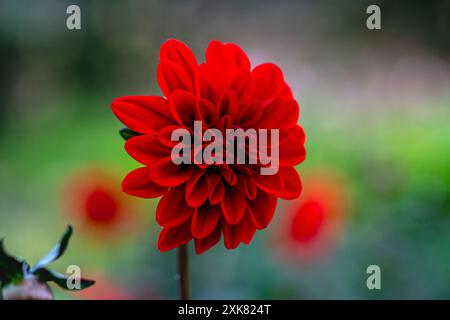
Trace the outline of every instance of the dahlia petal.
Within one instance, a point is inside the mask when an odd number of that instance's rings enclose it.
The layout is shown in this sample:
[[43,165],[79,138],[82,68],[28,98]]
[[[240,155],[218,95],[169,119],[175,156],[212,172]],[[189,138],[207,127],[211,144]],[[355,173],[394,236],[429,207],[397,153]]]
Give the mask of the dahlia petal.
[[238,117],[238,122],[240,126],[245,127],[253,126],[260,118],[262,114],[263,110],[261,103],[255,101],[251,103],[241,110],[240,113]]
[[209,192],[208,180],[206,172],[203,170],[198,169],[191,179],[187,181],[186,186],[186,191],[185,196],[187,204],[192,207],[198,207],[202,205],[208,198]]
[[255,125],[255,127],[260,128],[289,128],[295,126],[297,123],[299,115],[299,108],[297,102],[291,98],[277,97],[268,104],[263,110],[260,118]]
[[280,175],[283,182],[283,189],[278,195],[281,199],[291,200],[299,197],[301,193],[302,187],[300,176],[295,168],[291,167],[280,167]]
[[221,202],[225,193],[225,187],[220,175],[218,174],[208,174],[209,184],[209,202],[213,205],[215,205]]
[[217,123],[216,127],[223,132],[225,132],[226,129],[230,129],[233,128],[234,122],[233,124],[233,119],[231,116],[227,115],[223,116],[225,117],[220,118],[218,122]]
[[196,99],[194,95],[188,92],[180,90],[175,90],[169,97],[169,105],[172,113],[174,117],[180,125],[187,127],[192,127],[194,123],[195,118],[196,104]]
[[257,190],[257,187],[254,181],[252,176],[245,174],[237,174],[237,177],[235,187],[247,198],[251,200],[255,199]]
[[206,204],[202,206],[195,209],[191,224],[191,232],[194,238],[198,239],[199,238],[205,238],[214,231],[218,223],[220,217],[221,211],[220,206],[213,206]]
[[122,183],[122,190],[126,193],[135,196],[143,198],[155,198],[160,196],[167,191],[167,187],[163,187],[158,185],[151,181],[150,176],[150,168],[146,167],[142,167],[134,170],[127,174]]
[[210,203],[213,205],[217,204],[221,202],[225,194],[225,186],[222,180],[220,180],[210,197]]
[[248,57],[244,51],[237,45],[232,43],[228,43],[224,45],[226,51],[228,55],[232,57],[234,64],[238,70],[245,71],[250,71],[251,66],[250,61]]
[[237,188],[240,192],[246,196],[248,195],[248,192],[246,184],[246,175],[238,173],[236,175],[236,179],[235,188]]
[[254,223],[257,229],[262,229],[266,228],[272,219],[274,214],[275,209],[277,202],[277,197],[273,195],[269,194],[265,192],[258,192],[255,200],[249,202],[249,210]]
[[291,90],[290,86],[286,83],[284,83],[283,88],[280,93],[280,95],[281,95],[288,98],[293,98],[292,90]]
[[242,70],[245,71],[250,71],[250,62],[247,56],[241,48],[234,44],[223,44],[216,40],[211,41],[206,51],[206,58],[207,64],[211,66],[215,70],[222,76],[227,85],[228,85],[238,71]]
[[227,183],[232,186],[236,183],[236,174],[233,170],[229,169],[227,170],[221,172],[221,173]]
[[162,128],[166,126],[175,124],[169,109],[167,100],[161,97],[153,96],[125,96],[114,99],[111,104],[112,110],[116,117],[130,129],[139,133],[150,134],[157,133]]
[[234,119],[237,115],[239,111],[239,101],[237,96],[235,92],[231,90],[225,90],[222,94],[219,101],[219,117],[224,117],[222,116],[228,115],[232,117]]
[[283,182],[281,178],[280,172],[278,170],[277,174],[271,175],[255,175],[254,174],[253,179],[256,185],[262,190],[271,194],[278,194],[282,189],[283,191]]
[[154,162],[166,157],[170,156],[172,150],[166,146],[162,145],[157,137],[152,135],[140,135],[134,137],[127,140],[125,144],[125,148],[129,155],[141,163],[147,165],[152,165]]
[[195,250],[197,254],[201,254],[209,249],[219,242],[219,241],[221,237],[221,229],[220,224],[218,224],[215,230],[210,234],[207,237],[199,239],[198,238],[194,239],[195,245]]
[[156,183],[163,186],[172,187],[177,186],[189,180],[192,175],[193,165],[184,165],[186,164],[177,165],[173,163],[170,156],[160,160],[155,163],[151,166],[152,170],[151,169],[150,175],[151,179]]
[[158,138],[160,143],[165,146],[172,148],[180,143],[179,141],[173,141],[171,140],[171,136],[174,131],[174,130],[182,128],[178,125],[174,125],[172,126],[168,126],[160,130],[158,134]]
[[249,212],[243,218],[240,223],[235,225],[225,224],[223,229],[224,237],[224,244],[227,249],[236,249],[241,242],[248,244],[250,243],[256,231],[256,229],[252,221]]
[[254,88],[253,80],[249,71],[241,71],[236,74],[233,80],[230,85],[230,87],[237,95],[241,106],[248,104],[251,100],[253,96]]
[[306,156],[306,152],[304,144],[305,140],[305,135],[302,127],[297,125],[288,131],[288,138],[284,139],[282,144],[280,144],[279,150],[279,154],[280,166],[288,167],[296,165],[300,163],[304,160]]
[[243,195],[239,191],[239,190],[233,187],[228,187],[230,188],[226,188],[221,204],[222,211],[226,220],[229,224],[235,224],[239,223],[244,215],[245,211],[247,207],[247,203]]
[[244,217],[240,223],[239,226],[243,229],[242,242],[248,245],[250,244],[253,238],[256,231],[257,230],[252,218],[249,210],[248,209]]
[[195,81],[195,85],[196,95],[199,98],[204,98],[209,100],[216,105],[220,97],[221,92],[224,90],[225,86],[224,82],[220,75],[209,66],[204,63],[199,65],[197,69]]
[[213,104],[213,103],[206,99],[199,99],[197,102],[197,119],[201,120],[208,127],[212,127],[217,123],[219,116],[219,112],[217,106]]
[[219,76],[223,79],[225,83],[228,83],[236,70],[236,67],[232,56],[225,50],[225,46],[219,41],[213,39],[208,46],[205,54],[207,63],[210,68],[216,71]]
[[248,193],[248,199],[253,200],[256,198],[257,192],[257,186],[253,178],[249,175],[247,175],[246,178],[246,185]]
[[192,51],[187,45],[182,42],[175,39],[170,39],[161,45],[159,57],[160,61],[166,60],[175,63],[182,68],[185,73],[188,74],[192,81],[194,80],[195,71],[197,67],[197,61]]
[[194,93],[194,85],[191,78],[189,76],[179,65],[171,61],[163,60],[158,64],[157,71],[157,78],[159,86],[163,94],[167,97],[173,92],[178,89]]
[[188,206],[184,198],[185,189],[183,185],[172,189],[167,192],[160,200],[157,207],[156,212],[156,220],[161,226],[166,227],[171,227],[176,226],[181,224],[187,220],[192,216],[194,212],[194,208]]
[[158,249],[163,252],[176,248],[189,242],[192,238],[190,230],[190,220],[178,226],[172,227],[165,227],[160,233],[158,240]]
[[254,83],[255,88],[253,98],[262,102],[269,102],[280,94],[284,88],[284,78],[282,72],[280,68],[274,64],[270,63],[266,63],[258,66],[254,68],[252,72],[252,76]]

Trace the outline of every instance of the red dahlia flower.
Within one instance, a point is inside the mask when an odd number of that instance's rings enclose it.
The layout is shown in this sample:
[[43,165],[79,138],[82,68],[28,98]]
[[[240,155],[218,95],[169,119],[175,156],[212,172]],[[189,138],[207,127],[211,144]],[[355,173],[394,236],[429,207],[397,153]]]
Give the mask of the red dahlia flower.
[[[158,241],[159,251],[167,251],[194,240],[197,254],[202,253],[216,244],[223,233],[225,248],[234,249],[242,242],[249,245],[256,230],[266,228],[272,219],[278,199],[296,199],[301,193],[301,180],[294,166],[305,160],[305,136],[302,127],[298,125],[299,107],[279,67],[270,63],[259,65],[252,69],[248,58],[241,48],[234,44],[223,44],[218,41],[212,41],[206,51],[206,62],[198,64],[194,55],[186,45],[176,40],[169,40],[161,46],[157,74],[158,84],[164,96],[126,96],[115,99],[112,103],[112,111],[136,135],[126,141],[125,148],[130,155],[144,166],[129,173],[121,184],[125,193],[144,198],[153,198],[161,196],[156,212],[156,220],[163,228]],[[194,120],[201,121],[204,129],[212,128],[219,129],[225,135],[225,130],[230,128],[279,129],[279,171],[274,175],[261,175],[259,169],[263,164],[174,164],[171,160],[171,150],[178,143],[171,141],[171,134],[175,129],[184,128],[193,131]],[[271,144],[266,148],[270,150],[275,146]]]

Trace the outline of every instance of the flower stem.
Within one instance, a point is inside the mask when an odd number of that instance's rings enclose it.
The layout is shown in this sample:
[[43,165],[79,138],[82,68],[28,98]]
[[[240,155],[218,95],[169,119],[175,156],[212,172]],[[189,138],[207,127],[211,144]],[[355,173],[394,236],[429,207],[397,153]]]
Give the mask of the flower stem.
[[181,246],[178,249],[178,269],[179,277],[180,299],[182,300],[188,300],[190,299],[189,288],[189,276],[188,253],[188,248],[186,244]]

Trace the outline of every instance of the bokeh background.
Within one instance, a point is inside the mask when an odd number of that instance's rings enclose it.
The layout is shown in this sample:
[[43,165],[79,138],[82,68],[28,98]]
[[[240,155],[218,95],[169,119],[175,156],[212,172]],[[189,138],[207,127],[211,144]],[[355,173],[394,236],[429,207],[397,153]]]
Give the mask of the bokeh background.
[[[221,244],[201,256],[190,255],[193,298],[300,299],[383,299],[450,298],[450,1],[142,1],[29,1],[1,0],[0,9],[0,236],[5,237],[8,250],[26,258],[32,263],[53,246],[69,222],[76,227],[69,251],[54,267],[62,272],[70,264],[80,265],[84,276],[98,279],[98,284],[84,293],[72,294],[56,289],[57,298],[70,299],[177,299],[176,252],[159,253],[155,245],[159,229],[154,220],[156,201],[131,198],[120,193],[120,180],[129,171],[139,166],[125,152],[118,131],[122,126],[110,111],[110,101],[117,96],[136,94],[159,94],[155,74],[160,44],[170,37],[187,42],[201,61],[208,43],[214,39],[239,44],[249,55],[254,65],[268,61],[280,65],[301,107],[301,122],[307,133],[307,160],[297,168],[304,178],[304,192],[299,201],[280,202],[273,222],[266,231],[257,233],[251,246],[242,245],[235,251],[226,251]],[[377,3],[382,9],[382,30],[371,31],[366,28],[366,7]],[[82,30],[72,32],[66,28],[66,7],[77,3],[81,9]],[[382,290],[368,290],[366,268],[373,264],[380,266],[382,273]]]

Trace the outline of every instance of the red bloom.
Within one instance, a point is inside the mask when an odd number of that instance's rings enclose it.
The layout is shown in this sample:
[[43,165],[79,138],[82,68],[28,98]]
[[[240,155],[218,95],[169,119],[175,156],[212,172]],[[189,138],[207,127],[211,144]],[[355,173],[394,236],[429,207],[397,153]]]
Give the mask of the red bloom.
[[126,197],[115,189],[118,181],[103,171],[92,169],[77,172],[69,181],[64,189],[62,196],[63,205],[70,215],[70,219],[76,223],[83,231],[100,240],[111,240],[121,234],[125,234],[132,229],[136,219],[134,210]]
[[346,186],[341,178],[333,172],[327,171],[327,172],[309,174],[304,181],[306,188],[300,199],[286,210],[279,227],[277,237],[277,246],[276,251],[282,253],[284,257],[295,262],[310,262],[316,260],[324,255],[337,244],[346,216],[348,210],[349,202]]
[[[129,173],[122,183],[123,190],[129,194],[145,198],[162,197],[156,211],[156,220],[163,228],[157,245],[161,251],[173,249],[194,239],[196,251],[199,255],[216,244],[224,233],[225,248],[234,249],[242,242],[249,244],[256,230],[266,228],[272,219],[278,198],[291,199],[298,197],[301,191],[300,177],[293,167],[305,159],[305,137],[303,129],[298,125],[299,107],[278,66],[268,63],[251,68],[249,59],[240,47],[234,44],[223,44],[218,41],[212,41],[206,51],[206,62],[199,64],[190,49],[184,44],[176,40],[169,40],[161,46],[157,73],[158,83],[164,96],[126,96],[115,99],[112,103],[113,112],[130,129],[141,134],[126,141],[125,148],[130,155],[144,166]],[[279,129],[279,172],[274,175],[259,175],[260,164],[186,164],[176,165],[171,160],[171,149],[177,143],[170,140],[173,129],[185,128],[191,131],[195,120],[201,121],[204,128],[216,128],[225,134],[227,128]],[[267,148],[270,152],[273,147],[270,143]]]

